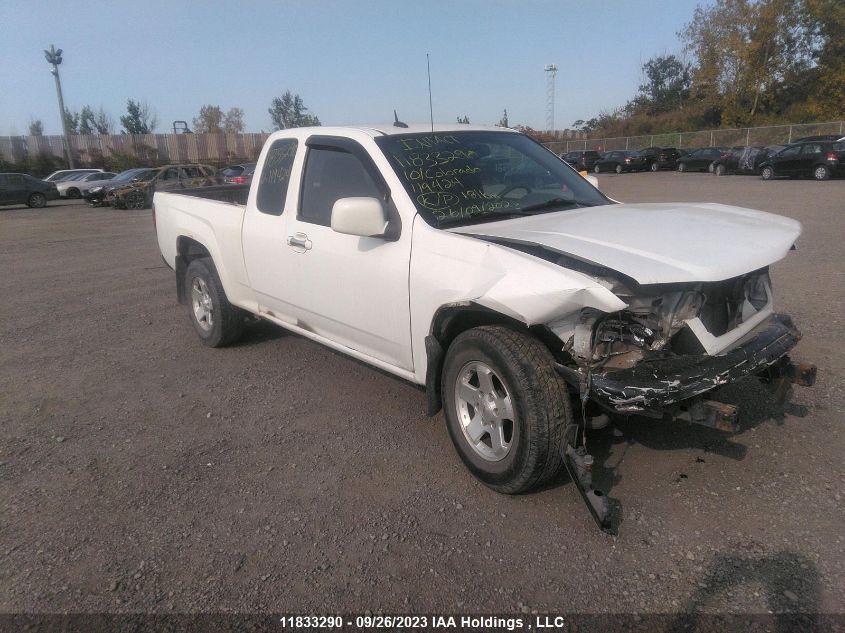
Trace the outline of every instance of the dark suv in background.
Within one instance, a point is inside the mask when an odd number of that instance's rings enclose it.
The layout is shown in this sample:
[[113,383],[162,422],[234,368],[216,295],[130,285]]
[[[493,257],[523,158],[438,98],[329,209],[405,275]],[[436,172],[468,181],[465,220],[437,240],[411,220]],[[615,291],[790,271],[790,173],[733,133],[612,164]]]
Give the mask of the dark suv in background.
[[614,171],[618,174],[630,171],[642,171],[648,168],[646,160],[639,151],[627,150],[616,150],[605,152],[603,155],[595,164],[593,171],[599,173],[609,171]]
[[831,142],[817,141],[792,144],[772,155],[762,162],[759,167],[761,178],[767,180],[783,176],[799,177],[804,176],[810,176],[817,180],[826,180],[832,176],[840,176],[845,175],[845,141]]
[[681,152],[674,148],[649,147],[639,150],[645,159],[649,169],[654,172],[664,169],[669,169],[674,170],[677,166],[678,161],[681,156]]
[[56,200],[59,196],[55,182],[42,181],[26,174],[16,173],[0,173],[0,205],[6,205],[25,204],[31,208],[41,208],[46,206],[48,200]]
[[588,150],[581,150],[569,152],[561,156],[562,159],[578,171],[591,171],[594,167],[596,163],[602,157],[598,151]]
[[679,172],[694,171],[713,171],[713,163],[729,152],[729,148],[721,147],[707,147],[694,150],[679,159],[677,168]]

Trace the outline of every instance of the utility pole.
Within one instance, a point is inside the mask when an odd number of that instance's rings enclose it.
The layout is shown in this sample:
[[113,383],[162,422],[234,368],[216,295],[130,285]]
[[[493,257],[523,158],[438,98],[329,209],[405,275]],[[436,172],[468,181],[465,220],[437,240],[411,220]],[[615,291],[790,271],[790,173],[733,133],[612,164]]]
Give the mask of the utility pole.
[[50,50],[44,50],[46,61],[53,66],[50,72],[54,75],[56,86],[63,132],[63,143],[69,168],[74,169],[75,167],[72,153],[70,148],[69,137],[66,118],[58,67],[62,62],[62,49],[57,49],[51,44]]
[[543,68],[547,75],[547,91],[546,120],[547,128],[550,134],[554,135],[555,95],[555,80],[558,69],[557,64],[548,64]]

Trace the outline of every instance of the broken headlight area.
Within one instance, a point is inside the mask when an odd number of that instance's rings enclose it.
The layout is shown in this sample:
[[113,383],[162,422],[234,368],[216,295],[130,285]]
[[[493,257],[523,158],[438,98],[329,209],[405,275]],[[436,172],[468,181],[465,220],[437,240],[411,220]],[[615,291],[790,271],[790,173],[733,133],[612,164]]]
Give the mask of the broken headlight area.
[[558,370],[579,392],[583,401],[590,399],[613,412],[629,414],[636,413],[661,417],[705,393],[725,384],[760,373],[781,360],[801,337],[787,315],[773,315],[768,270],[762,270],[720,282],[705,282],[674,287],[639,287],[637,293],[623,298],[628,304],[626,310],[610,314],[588,309],[583,311],[569,333],[563,323],[551,327],[565,342]]

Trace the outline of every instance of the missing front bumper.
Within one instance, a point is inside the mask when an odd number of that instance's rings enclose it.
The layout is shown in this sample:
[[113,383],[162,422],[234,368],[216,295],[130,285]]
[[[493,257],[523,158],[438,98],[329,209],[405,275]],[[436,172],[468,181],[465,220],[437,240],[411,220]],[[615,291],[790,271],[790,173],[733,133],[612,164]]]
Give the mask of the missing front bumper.
[[709,420],[716,429],[735,430],[735,413],[711,415],[713,407],[707,406],[703,414],[700,406],[688,406],[703,401],[698,397],[723,385],[735,382],[747,376],[765,374],[772,367],[774,373],[786,377],[797,384],[812,384],[815,379],[815,367],[811,365],[793,365],[785,355],[800,341],[801,335],[787,315],[773,315],[735,348],[721,356],[691,355],[642,362],[630,369],[587,375],[586,371],[561,364],[556,365],[557,371],[585,397],[616,413],[649,415],[655,417],[678,414],[681,403],[688,405],[685,409],[694,411],[689,421]]

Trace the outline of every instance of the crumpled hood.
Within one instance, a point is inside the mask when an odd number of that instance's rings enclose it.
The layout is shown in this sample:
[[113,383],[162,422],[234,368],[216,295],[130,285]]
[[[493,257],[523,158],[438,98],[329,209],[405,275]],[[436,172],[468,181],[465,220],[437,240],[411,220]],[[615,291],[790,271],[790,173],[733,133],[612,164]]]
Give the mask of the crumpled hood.
[[726,280],[766,266],[784,257],[801,233],[800,222],[765,212],[713,203],[647,203],[643,204],[618,204],[569,210],[447,229],[457,233],[541,245],[549,249],[615,270],[644,284]]

